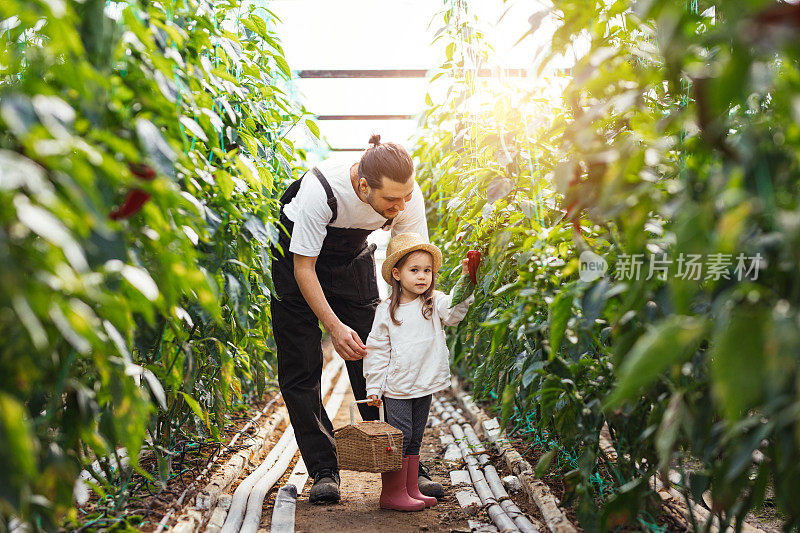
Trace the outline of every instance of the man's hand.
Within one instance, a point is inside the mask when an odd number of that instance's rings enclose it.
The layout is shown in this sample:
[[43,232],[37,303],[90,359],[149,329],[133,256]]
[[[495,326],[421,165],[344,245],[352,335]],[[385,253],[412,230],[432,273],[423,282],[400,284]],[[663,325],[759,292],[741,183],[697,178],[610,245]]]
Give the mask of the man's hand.
[[462,276],[465,276],[469,274],[469,270],[468,266],[469,260],[465,257],[462,261]]
[[366,347],[355,331],[346,325],[336,316],[325,297],[315,271],[317,257],[310,257],[294,254],[294,267],[295,277],[302,294],[309,306],[331,336],[334,348],[344,360],[351,361],[362,359],[366,354]]
[[339,355],[345,360],[351,361],[362,359],[366,354],[366,347],[363,343],[358,335],[354,330],[343,323],[340,322],[328,330],[329,331],[334,348]]
[[382,403],[382,400],[376,395],[369,395],[367,398],[368,402],[366,403],[371,406],[380,407]]

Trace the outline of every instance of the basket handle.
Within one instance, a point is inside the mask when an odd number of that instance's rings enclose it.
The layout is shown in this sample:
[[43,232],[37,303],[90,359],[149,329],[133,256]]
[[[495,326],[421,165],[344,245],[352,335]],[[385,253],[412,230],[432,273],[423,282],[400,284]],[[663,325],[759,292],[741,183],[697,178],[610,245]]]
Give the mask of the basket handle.
[[[353,401],[350,406],[350,424],[353,425],[355,424],[355,410],[356,404],[361,403],[367,403],[371,400],[365,399],[366,400]],[[381,422],[385,422],[384,417],[384,412],[382,406],[377,409],[379,409],[379,417]]]

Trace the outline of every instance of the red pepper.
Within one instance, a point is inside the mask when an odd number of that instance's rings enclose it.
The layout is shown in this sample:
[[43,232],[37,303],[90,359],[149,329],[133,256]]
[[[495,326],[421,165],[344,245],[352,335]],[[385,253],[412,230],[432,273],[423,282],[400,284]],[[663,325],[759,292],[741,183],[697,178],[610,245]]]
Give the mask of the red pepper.
[[131,163],[129,166],[130,171],[137,177],[142,180],[146,181],[150,181],[154,179],[156,175],[155,170],[150,166],[145,164]]
[[[135,188],[130,191],[121,206],[113,210],[109,215],[110,220],[117,220],[129,218],[140,210],[145,203],[150,199],[151,195],[143,190]],[[156,174],[153,168],[148,165],[142,164],[132,164],[128,165],[132,174],[141,180],[146,181],[150,181],[154,179]]]
[[567,208],[567,211],[564,217],[570,221],[575,231],[580,235],[582,235],[582,230],[580,222],[580,211],[581,210],[577,209],[578,205],[578,200],[573,200]]
[[800,7],[796,4],[781,4],[771,6],[757,14],[755,20],[762,24],[778,25],[776,24],[800,26]]
[[133,189],[128,194],[122,205],[114,210],[109,215],[109,219],[116,220],[128,218],[138,212],[141,208],[150,198],[150,194],[140,189]]
[[481,260],[481,253],[476,250],[470,250],[467,252],[468,266],[468,271],[469,275],[473,282],[477,285],[477,270]]

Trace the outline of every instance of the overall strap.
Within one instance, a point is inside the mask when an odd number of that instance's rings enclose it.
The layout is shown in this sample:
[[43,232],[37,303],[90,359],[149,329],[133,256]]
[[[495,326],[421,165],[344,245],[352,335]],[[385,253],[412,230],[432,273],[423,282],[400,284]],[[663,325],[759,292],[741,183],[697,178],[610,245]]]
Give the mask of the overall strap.
[[327,203],[332,212],[332,217],[329,222],[329,224],[334,222],[338,216],[337,202],[329,183],[325,177],[317,167],[313,167],[312,171],[318,179],[323,187],[327,197]]

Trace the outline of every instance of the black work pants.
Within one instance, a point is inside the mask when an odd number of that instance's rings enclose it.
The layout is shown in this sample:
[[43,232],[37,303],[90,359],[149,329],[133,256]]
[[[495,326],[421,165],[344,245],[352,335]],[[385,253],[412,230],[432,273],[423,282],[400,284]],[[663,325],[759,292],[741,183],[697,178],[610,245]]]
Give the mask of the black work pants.
[[[323,359],[321,344],[322,333],[316,316],[303,298],[284,297],[280,300],[273,297],[271,301],[273,331],[277,347],[278,381],[294,430],[298,446],[309,472],[312,476],[324,468],[338,469],[332,424],[323,407],[320,383]],[[355,330],[363,342],[367,340],[379,301],[362,303],[334,298],[327,298],[333,310],[342,322]],[[365,399],[366,391],[362,360],[345,362],[352,389],[357,400]],[[363,420],[378,420],[378,411],[376,407],[358,404]]]

